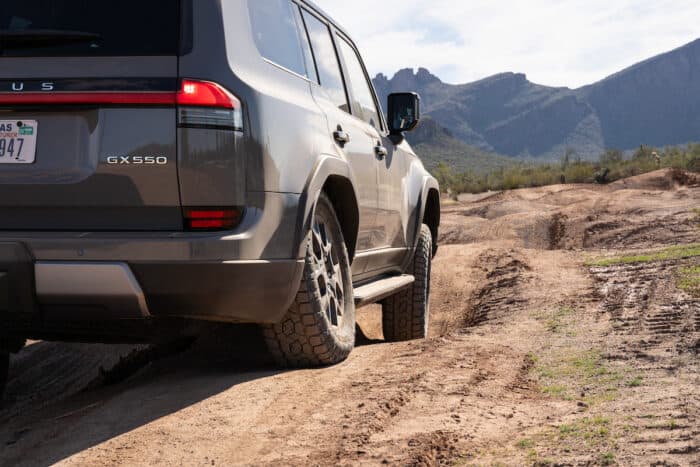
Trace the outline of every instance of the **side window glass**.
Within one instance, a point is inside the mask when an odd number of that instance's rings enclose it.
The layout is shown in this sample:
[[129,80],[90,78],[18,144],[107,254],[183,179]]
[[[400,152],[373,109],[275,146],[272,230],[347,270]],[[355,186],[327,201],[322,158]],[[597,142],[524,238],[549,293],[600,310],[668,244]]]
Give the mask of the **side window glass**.
[[381,130],[381,126],[380,119],[373,93],[358,55],[354,48],[343,38],[339,37],[338,43],[347,69],[347,77],[348,84],[352,91],[353,100],[352,105],[353,113],[359,118],[363,120],[377,129]]
[[309,37],[301,15],[300,9],[298,6],[294,6],[294,13],[298,26],[302,49],[306,65],[307,75],[310,80],[319,84],[319,80],[315,61],[311,49]]
[[250,18],[255,42],[260,53],[263,57],[300,75],[307,76],[298,30],[291,2],[287,0],[252,0],[248,2]]
[[338,59],[332,39],[331,32],[327,25],[310,13],[303,9],[303,17],[308,33],[318,72],[318,76],[321,86],[327,93],[330,99],[341,109],[347,112],[350,112],[349,106]]

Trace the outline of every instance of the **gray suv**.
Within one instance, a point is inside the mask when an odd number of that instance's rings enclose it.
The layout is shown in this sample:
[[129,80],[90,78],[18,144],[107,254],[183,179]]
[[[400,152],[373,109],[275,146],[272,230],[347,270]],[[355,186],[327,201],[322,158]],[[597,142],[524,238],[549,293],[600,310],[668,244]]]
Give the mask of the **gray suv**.
[[0,387],[6,383],[9,353],[20,350],[26,339],[98,342],[138,342],[195,330],[200,322],[259,323],[275,359],[283,366],[329,365],[346,359],[355,344],[355,308],[381,302],[386,340],[422,339],[427,334],[431,261],[437,249],[440,203],[438,183],[425,169],[403,136],[418,124],[420,99],[412,93],[390,95],[386,119],[359,53],[349,35],[318,8],[307,0],[25,0],[0,8]]

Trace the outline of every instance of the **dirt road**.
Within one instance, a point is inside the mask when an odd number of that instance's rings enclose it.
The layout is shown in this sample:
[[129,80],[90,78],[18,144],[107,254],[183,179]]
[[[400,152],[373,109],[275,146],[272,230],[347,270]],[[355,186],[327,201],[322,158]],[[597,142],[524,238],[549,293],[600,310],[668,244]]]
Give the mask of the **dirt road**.
[[12,360],[8,403],[0,413],[0,465],[8,465],[381,465],[700,465],[700,297],[696,288],[700,255],[700,191],[698,181],[666,170],[603,187],[569,185],[516,191],[445,205],[441,249],[434,266],[431,340],[398,344],[383,344],[377,306],[359,312],[360,345],[347,362],[328,369],[278,372],[256,350],[261,344],[253,328],[232,334],[220,333],[181,351],[158,352],[142,347],[32,344]]

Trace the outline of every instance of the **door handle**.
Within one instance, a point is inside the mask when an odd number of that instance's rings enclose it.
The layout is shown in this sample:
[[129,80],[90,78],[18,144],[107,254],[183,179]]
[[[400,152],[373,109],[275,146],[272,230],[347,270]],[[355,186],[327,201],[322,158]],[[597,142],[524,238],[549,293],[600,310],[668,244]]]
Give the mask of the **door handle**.
[[335,141],[342,145],[346,144],[350,142],[350,135],[344,131],[340,125],[338,125],[337,129],[333,134]]
[[375,153],[377,157],[381,160],[388,156],[388,151],[383,145],[379,144],[375,147]]

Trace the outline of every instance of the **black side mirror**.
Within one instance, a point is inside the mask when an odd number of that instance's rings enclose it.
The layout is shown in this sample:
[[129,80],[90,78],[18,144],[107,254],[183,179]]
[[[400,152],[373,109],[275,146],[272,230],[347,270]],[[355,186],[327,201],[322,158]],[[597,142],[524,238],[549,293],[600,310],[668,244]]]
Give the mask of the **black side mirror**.
[[390,133],[393,135],[401,135],[405,132],[410,132],[416,128],[420,119],[420,96],[416,93],[395,93],[388,96],[388,116]]

